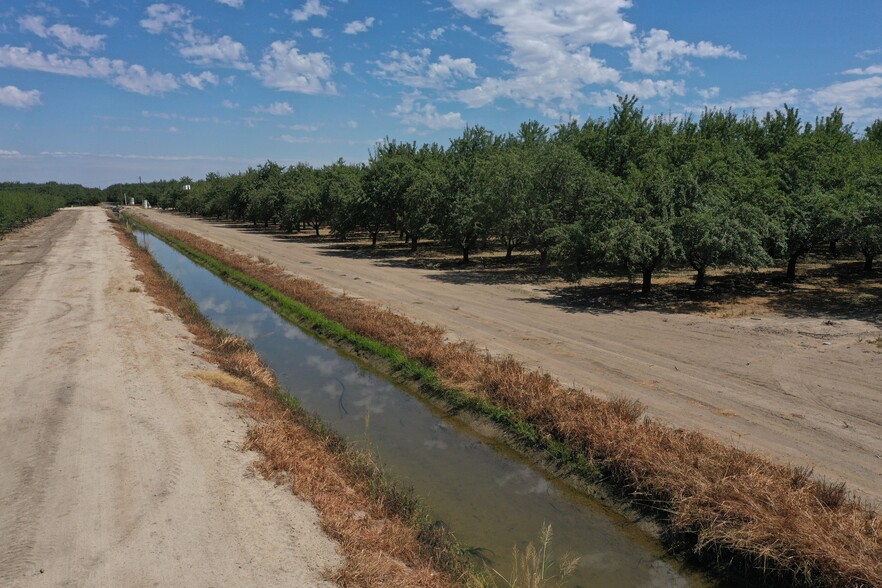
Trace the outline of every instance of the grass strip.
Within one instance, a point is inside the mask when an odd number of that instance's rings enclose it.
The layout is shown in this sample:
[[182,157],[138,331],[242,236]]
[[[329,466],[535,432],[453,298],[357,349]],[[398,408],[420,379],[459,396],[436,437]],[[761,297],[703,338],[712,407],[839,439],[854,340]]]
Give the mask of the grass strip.
[[[628,496],[633,503],[654,513],[670,537],[707,561],[724,563],[729,573],[753,573],[769,581],[808,586],[882,586],[882,519],[868,507],[850,498],[844,484],[820,481],[807,470],[776,464],[754,453],[732,448],[702,434],[673,428],[641,417],[642,409],[637,403],[621,400],[608,401],[565,388],[547,374],[531,371],[510,357],[496,358],[468,343],[443,341],[443,331],[346,296],[336,296],[316,282],[292,276],[274,265],[254,260],[184,231],[165,229],[157,233],[197,261],[202,258],[217,275],[245,276],[245,289],[282,295],[307,308],[303,321],[323,325],[331,336],[348,337],[357,345],[365,338],[366,351],[378,350],[418,362],[416,367],[402,361],[402,371],[427,380],[429,387],[436,381],[468,398],[451,400],[520,428],[524,439],[550,444],[566,455],[586,462],[589,472],[602,471],[611,488]],[[345,324],[350,334],[319,319]]]
[[267,478],[291,486],[294,492],[312,503],[317,508],[324,530],[338,542],[347,559],[343,569],[329,571],[328,578],[342,585],[447,587],[456,585],[483,586],[490,583],[483,575],[475,571],[466,554],[445,527],[437,525],[417,498],[391,481],[370,454],[352,447],[316,416],[303,409],[295,399],[280,387],[273,372],[266,366],[247,341],[212,325],[176,280],[159,265],[149,252],[138,246],[133,234],[116,225],[120,240],[132,254],[136,268],[142,272],[139,279],[156,302],[180,317],[199,345],[206,350],[206,358],[234,378],[213,378],[210,373],[202,378],[217,386],[249,397],[239,404],[253,420],[247,434],[246,448],[258,451],[263,455],[254,467]]

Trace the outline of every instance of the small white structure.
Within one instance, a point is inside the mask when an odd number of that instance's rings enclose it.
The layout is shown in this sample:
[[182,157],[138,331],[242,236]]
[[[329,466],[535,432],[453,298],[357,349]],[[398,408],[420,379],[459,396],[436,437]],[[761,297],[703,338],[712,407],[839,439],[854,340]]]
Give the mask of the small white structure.
[[135,198],[133,197],[128,197],[128,205],[134,205],[135,203]]
[[143,202],[143,208],[148,209],[152,208],[152,207],[147,199],[144,199]]

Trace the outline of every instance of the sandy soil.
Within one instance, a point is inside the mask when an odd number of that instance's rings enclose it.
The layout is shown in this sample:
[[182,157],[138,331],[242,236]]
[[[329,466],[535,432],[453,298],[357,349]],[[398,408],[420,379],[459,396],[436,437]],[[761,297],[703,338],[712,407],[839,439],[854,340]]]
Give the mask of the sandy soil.
[[494,284],[467,270],[418,269],[402,258],[367,259],[332,244],[304,241],[292,243],[282,237],[239,229],[229,225],[153,210],[144,212],[153,220],[198,234],[251,255],[270,258],[293,273],[311,277],[340,292],[370,300],[418,320],[444,326],[452,338],[468,338],[496,353],[509,354],[557,376],[562,382],[605,396],[617,395],[642,400],[650,415],[679,427],[702,430],[739,447],[757,450],[780,462],[812,466],[817,474],[829,479],[845,480],[860,497],[882,502],[882,350],[866,341],[882,337],[882,309],[875,322],[819,311],[787,316],[774,312],[734,318],[719,318],[685,313],[584,308],[569,304],[547,286],[507,280]]
[[178,319],[159,310],[138,287],[128,255],[118,242],[102,209],[66,209],[0,242],[0,586],[53,585],[126,586],[321,585],[321,570],[341,564],[337,548],[320,530],[314,509],[284,489],[253,476],[248,469],[255,456],[241,450],[247,425],[232,405],[237,397],[186,375],[198,370],[211,370]]

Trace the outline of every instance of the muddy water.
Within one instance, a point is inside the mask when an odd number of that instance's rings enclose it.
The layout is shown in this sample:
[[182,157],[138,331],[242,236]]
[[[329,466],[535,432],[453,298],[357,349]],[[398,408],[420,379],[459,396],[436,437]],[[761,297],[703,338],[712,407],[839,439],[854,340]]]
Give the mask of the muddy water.
[[632,523],[531,466],[518,454],[493,439],[483,436],[456,418],[408,393],[352,357],[335,350],[279,317],[268,307],[229,285],[152,236],[139,233],[141,241],[215,324],[249,339],[267,364],[275,371],[283,387],[346,438],[375,452],[390,474],[424,498],[433,516],[453,530],[458,540],[500,573],[510,575],[513,545],[521,547],[537,539],[543,523],[552,525],[554,554],[568,553],[580,557],[578,569],[567,584],[573,586],[705,586],[708,580],[684,571],[676,562],[665,557],[663,550]]

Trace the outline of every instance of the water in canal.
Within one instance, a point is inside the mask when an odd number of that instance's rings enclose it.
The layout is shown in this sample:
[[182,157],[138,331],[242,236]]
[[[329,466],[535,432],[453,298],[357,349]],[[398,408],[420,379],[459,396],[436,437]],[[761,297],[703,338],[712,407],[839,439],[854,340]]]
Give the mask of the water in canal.
[[543,523],[552,524],[554,552],[576,555],[581,560],[569,586],[704,586],[707,579],[684,571],[677,562],[665,557],[663,549],[630,522],[537,469],[504,444],[483,436],[447,413],[411,394],[357,360],[325,344],[278,316],[273,310],[226,283],[151,235],[139,233],[139,239],[178,281],[211,322],[251,341],[257,352],[276,373],[282,387],[346,438],[377,453],[387,472],[424,498],[433,516],[448,526],[462,544],[472,548],[506,576],[510,572],[512,546],[536,542]]

